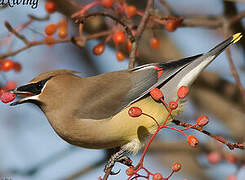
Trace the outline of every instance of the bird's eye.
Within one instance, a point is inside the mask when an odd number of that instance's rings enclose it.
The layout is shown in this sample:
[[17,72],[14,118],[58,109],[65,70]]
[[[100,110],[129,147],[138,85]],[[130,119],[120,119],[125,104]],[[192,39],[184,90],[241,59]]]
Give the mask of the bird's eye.
[[36,89],[40,91],[41,89],[42,91],[43,85],[42,84],[38,83],[36,85]]
[[51,78],[49,78],[38,82],[35,84],[36,90],[41,91],[43,87],[47,81],[49,79]]

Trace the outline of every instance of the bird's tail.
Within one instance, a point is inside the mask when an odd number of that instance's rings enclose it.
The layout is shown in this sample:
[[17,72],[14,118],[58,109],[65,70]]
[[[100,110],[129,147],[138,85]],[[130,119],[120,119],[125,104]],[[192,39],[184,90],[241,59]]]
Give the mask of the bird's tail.
[[237,33],[235,34],[219,44],[208,52],[207,54],[212,56],[213,55],[217,56],[226,49],[229,45],[234,44],[239,41],[242,37],[242,34],[241,33]]
[[[165,68],[163,67],[168,67],[167,74],[167,79],[166,76],[166,71],[164,75],[164,71],[163,74],[159,80],[161,85],[164,83],[164,86],[161,87],[161,90],[165,93],[167,97],[176,97],[176,95],[178,88],[182,86],[186,86],[189,87],[195,80],[204,69],[222,52],[226,49],[229,45],[234,44],[241,39],[242,35],[241,33],[237,33],[227,39],[216,46],[206,53],[204,54],[175,61],[165,64],[160,64],[160,68],[161,66],[164,70]],[[175,87],[177,88],[172,88]],[[173,99],[168,99],[171,100]]]

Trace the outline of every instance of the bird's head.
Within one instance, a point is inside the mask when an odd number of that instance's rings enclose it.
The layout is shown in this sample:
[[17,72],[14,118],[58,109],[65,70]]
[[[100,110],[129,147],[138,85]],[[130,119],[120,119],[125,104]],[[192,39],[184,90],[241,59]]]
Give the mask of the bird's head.
[[63,84],[60,84],[65,82],[58,77],[64,77],[64,75],[73,75],[73,73],[78,73],[74,71],[64,70],[57,70],[55,71],[48,72],[38,75],[38,76],[34,78],[26,84],[9,91],[20,97],[21,97],[21,99],[12,103],[11,106],[12,106],[24,103],[33,103],[40,106],[46,103],[50,98],[50,102],[51,101],[59,96],[59,92],[63,90],[62,85]]

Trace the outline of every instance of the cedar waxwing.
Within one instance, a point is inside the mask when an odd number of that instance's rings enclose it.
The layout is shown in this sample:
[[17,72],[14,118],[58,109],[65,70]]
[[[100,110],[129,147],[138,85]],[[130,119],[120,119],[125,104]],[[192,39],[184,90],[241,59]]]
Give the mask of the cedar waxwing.
[[[67,142],[71,144],[87,148],[100,149],[106,149],[119,147],[123,150],[134,154],[138,152],[144,144],[145,139],[157,129],[156,123],[149,116],[129,117],[128,112],[129,108],[133,106],[141,108],[143,112],[152,116],[161,124],[165,119],[168,113],[167,108],[160,103],[154,100],[149,94],[150,90],[157,87],[163,92],[165,101],[168,102],[176,100],[179,87],[184,86],[189,87],[205,67],[210,63],[223,51],[231,44],[235,43],[242,37],[241,33],[237,33],[218,45],[207,53],[165,63],[157,63],[140,66],[133,69],[112,72],[90,77],[80,77],[76,75],[76,72],[67,70],[58,70],[44,73],[36,77],[25,85],[12,90],[14,94],[25,97],[11,104],[15,105],[28,102],[38,105],[45,114],[51,125],[58,135]],[[183,110],[184,101],[179,101],[178,108],[172,112],[172,118]],[[160,68],[163,73],[158,74]]]

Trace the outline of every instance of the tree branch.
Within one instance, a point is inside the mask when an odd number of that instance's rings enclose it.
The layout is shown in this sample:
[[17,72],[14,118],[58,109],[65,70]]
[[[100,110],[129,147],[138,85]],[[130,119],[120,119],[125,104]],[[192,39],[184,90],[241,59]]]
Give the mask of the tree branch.
[[137,46],[138,43],[144,30],[150,15],[150,10],[153,6],[154,0],[148,0],[148,1],[144,14],[140,23],[136,31],[135,39],[137,40],[133,43],[132,44],[132,49],[129,56],[129,64],[128,68],[131,69],[134,67],[136,54]]
[[224,144],[231,150],[235,149],[236,148],[240,149],[244,149],[244,145],[240,143],[230,143],[225,140],[225,139],[219,137],[221,136],[216,136],[203,129],[202,127],[186,123],[182,122],[179,120],[174,119],[172,122],[179,126],[187,127],[193,129],[194,129],[205,134],[214,139]]
[[23,41],[26,45],[29,43],[25,36],[20,34],[13,28],[12,27],[6,20],[4,23],[6,28],[7,28],[9,32],[13,33],[16,37]]

